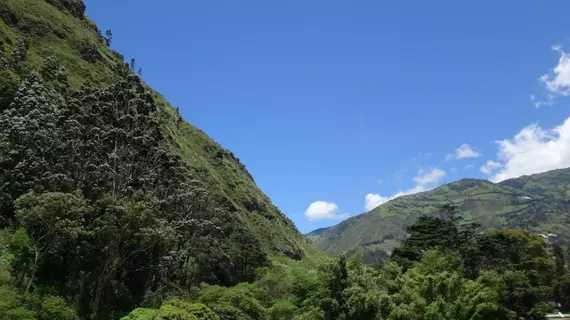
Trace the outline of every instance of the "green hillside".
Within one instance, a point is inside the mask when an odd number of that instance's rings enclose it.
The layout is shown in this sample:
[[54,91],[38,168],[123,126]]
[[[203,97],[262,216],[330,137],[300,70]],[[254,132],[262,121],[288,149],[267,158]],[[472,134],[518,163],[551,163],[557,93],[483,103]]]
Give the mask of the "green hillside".
[[[333,254],[365,247],[365,253],[331,258],[301,235],[290,220],[263,194],[238,158],[182,119],[178,111],[145,83],[134,61],[112,50],[112,33],[102,32],[84,15],[85,7],[81,0],[0,0],[0,320],[221,320],[414,319],[543,319],[556,303],[570,311],[570,246],[553,245],[549,248],[543,238],[524,230],[510,229],[478,233],[451,214],[443,219],[418,217],[425,214],[437,216],[441,204],[456,203],[467,221],[477,221],[488,227],[518,227],[568,236],[567,191],[570,171],[562,170],[493,184],[487,181],[466,179],[424,193],[396,199],[364,215],[347,220],[335,227],[316,230],[308,236]],[[406,227],[415,224],[393,259],[384,264],[365,264],[387,255],[406,235]]]
[[561,241],[570,237],[570,169],[564,169],[508,180],[495,184],[485,180],[465,179],[442,186],[430,191],[398,198],[388,202],[367,213],[346,220],[324,231],[320,230],[318,234],[310,233],[309,238],[332,256],[345,251],[346,253],[362,247],[369,258],[385,258],[407,235],[406,228],[411,225],[422,215],[439,217],[441,205],[451,202],[457,206],[465,222],[474,222],[481,225],[481,231],[493,228],[522,228],[534,233],[555,233]]
[[[19,82],[29,70],[39,69],[47,56],[54,55],[62,66],[66,67],[70,89],[77,89],[83,86],[93,86],[106,87],[115,79],[117,66],[122,65],[124,58],[118,53],[106,46],[100,31],[94,23],[84,16],[85,5],[79,0],[0,0],[0,37],[3,55],[8,58],[19,41],[23,40],[28,47],[27,58],[21,69],[14,72],[2,72],[0,93],[6,92],[10,87],[10,78],[15,83]],[[304,240],[292,222],[272,204],[269,198],[261,192],[244,166],[234,154],[222,147],[197,128],[184,121],[177,112],[160,94],[153,92],[158,109],[159,119],[171,152],[181,156],[188,166],[190,176],[205,183],[206,187],[219,206],[237,215],[242,223],[254,233],[268,253],[283,253],[289,256],[298,258],[303,256]]]

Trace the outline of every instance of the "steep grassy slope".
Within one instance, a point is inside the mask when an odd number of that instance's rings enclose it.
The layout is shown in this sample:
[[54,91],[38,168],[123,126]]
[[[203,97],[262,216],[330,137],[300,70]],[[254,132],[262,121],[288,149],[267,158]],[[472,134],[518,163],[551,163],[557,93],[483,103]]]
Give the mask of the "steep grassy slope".
[[[161,123],[168,140],[172,152],[179,155],[189,164],[191,177],[204,181],[216,203],[239,216],[240,220],[258,237],[267,253],[284,253],[292,257],[301,257],[304,253],[305,241],[291,221],[271,203],[270,199],[259,190],[253,179],[239,159],[211,139],[203,132],[184,121],[176,110],[157,92],[155,95],[159,109]],[[84,16],[84,4],[79,0],[0,0],[0,38],[5,56],[10,52],[19,40],[24,40],[29,47],[26,68],[31,70],[40,66],[45,57],[54,54],[68,71],[70,84],[74,89],[85,85],[108,86],[114,75],[113,69],[124,60],[120,54],[109,49],[105,44],[95,24]]]
[[465,179],[445,185],[431,191],[398,198],[382,205],[367,213],[349,219],[324,231],[309,234],[310,239],[331,255],[362,248],[370,255],[385,256],[406,236],[406,227],[414,223],[421,215],[436,216],[440,214],[439,207],[447,202],[451,202],[457,205],[465,221],[480,223],[483,229],[520,227],[536,233],[555,233],[561,238],[570,238],[570,168],[509,180],[496,184],[485,180]]

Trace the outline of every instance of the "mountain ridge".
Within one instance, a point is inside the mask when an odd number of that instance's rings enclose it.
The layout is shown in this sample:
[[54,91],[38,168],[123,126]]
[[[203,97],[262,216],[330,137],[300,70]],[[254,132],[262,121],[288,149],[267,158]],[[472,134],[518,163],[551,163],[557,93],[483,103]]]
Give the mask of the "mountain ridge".
[[410,225],[422,215],[435,216],[440,215],[439,207],[444,204],[451,203],[457,206],[465,221],[480,223],[482,230],[494,228],[523,228],[535,233],[555,233],[561,238],[570,238],[570,228],[565,225],[570,222],[570,217],[567,212],[570,207],[570,192],[568,187],[570,180],[570,168],[566,168],[515,178],[496,183],[482,179],[466,178],[443,185],[429,191],[400,197],[387,202],[370,211],[343,221],[336,225],[307,233],[306,236],[330,255],[336,255],[342,252],[351,252],[363,248],[365,256],[386,258],[406,235],[406,227]]

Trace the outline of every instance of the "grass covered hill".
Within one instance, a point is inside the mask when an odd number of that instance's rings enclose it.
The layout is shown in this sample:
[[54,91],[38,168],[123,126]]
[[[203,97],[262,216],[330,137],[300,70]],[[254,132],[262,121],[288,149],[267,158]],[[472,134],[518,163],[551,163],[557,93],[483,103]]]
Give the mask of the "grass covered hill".
[[[115,80],[117,67],[123,65],[124,57],[106,46],[104,38],[95,23],[85,16],[85,6],[81,0],[0,0],[0,39],[3,55],[8,59],[21,40],[27,48],[27,54],[19,70],[3,70],[0,79],[0,99],[7,101],[14,92],[9,90],[30,70],[39,69],[46,57],[54,55],[67,72],[69,85],[72,90],[85,86],[107,87]],[[189,176],[203,182],[217,205],[238,216],[240,222],[258,238],[267,253],[283,253],[291,257],[299,258],[304,255],[303,248],[304,241],[294,225],[270,200],[257,186],[245,167],[235,155],[211,139],[202,131],[183,120],[177,111],[157,92],[151,91],[155,99],[159,121],[170,151],[179,156],[186,162]]]
[[554,233],[561,241],[570,238],[570,169],[562,169],[508,180],[495,184],[487,180],[465,179],[447,184],[430,191],[398,198],[388,202],[364,214],[346,220],[325,230],[319,230],[308,235],[311,240],[331,255],[352,251],[362,247],[370,258],[385,258],[406,236],[407,227],[411,225],[422,215],[439,217],[441,205],[451,202],[457,206],[465,222],[474,222],[481,225],[481,231],[493,228],[522,228],[534,233]]
[[[321,253],[310,245],[293,224],[258,187],[246,168],[237,157],[184,120],[178,111],[142,80],[134,62],[112,49],[112,32],[102,32],[85,14],[85,6],[81,0],[0,0],[0,319],[77,319],[117,319],[139,306],[155,306],[173,295],[183,295],[191,288],[204,284],[228,286],[255,280],[258,269],[270,265],[270,258],[283,255],[298,260],[306,256],[317,256]],[[60,308],[58,316],[50,314]]]

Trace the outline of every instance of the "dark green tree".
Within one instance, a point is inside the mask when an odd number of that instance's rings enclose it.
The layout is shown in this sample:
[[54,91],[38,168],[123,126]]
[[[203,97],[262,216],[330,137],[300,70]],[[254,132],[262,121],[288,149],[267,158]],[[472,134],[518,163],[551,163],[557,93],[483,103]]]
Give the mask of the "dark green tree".
[[9,63],[12,68],[18,72],[24,72],[24,65],[26,61],[28,53],[28,44],[24,40],[20,39],[16,43],[13,47]]
[[12,215],[12,203],[18,196],[31,191],[40,192],[52,190],[68,190],[73,182],[67,171],[60,161],[63,140],[59,125],[61,113],[60,107],[65,104],[61,95],[45,86],[41,76],[35,72],[30,74],[20,86],[9,108],[0,113],[0,213],[9,219]]
[[556,272],[557,275],[560,276],[564,275],[565,271],[565,260],[564,253],[562,248],[559,243],[554,243],[552,246],[553,253]]
[[113,39],[112,30],[108,29],[105,31],[105,35],[104,39],[106,46],[110,47],[112,43],[112,37]]

